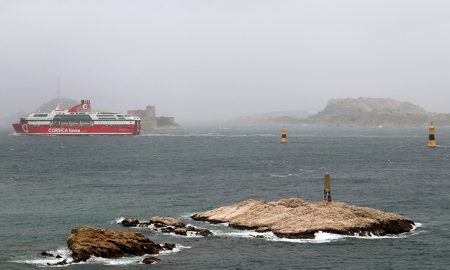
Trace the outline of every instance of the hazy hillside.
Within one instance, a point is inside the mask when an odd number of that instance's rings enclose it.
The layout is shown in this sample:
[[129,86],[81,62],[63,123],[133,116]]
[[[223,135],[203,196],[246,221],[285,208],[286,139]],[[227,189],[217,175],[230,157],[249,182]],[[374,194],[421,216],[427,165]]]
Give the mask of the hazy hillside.
[[81,101],[67,98],[55,98],[46,103],[43,104],[35,110],[33,111],[40,112],[50,112],[55,109],[58,105],[63,109],[68,109],[73,106],[77,104]]
[[334,99],[330,100],[325,109],[310,117],[309,120],[318,124],[331,126],[354,127],[409,127],[422,126],[433,120],[437,122],[441,125],[450,125],[450,114],[444,114],[429,113],[419,106],[408,102],[404,102],[391,99],[375,98],[360,98],[354,99],[348,98],[346,99]]
[[231,124],[236,125],[256,125],[254,126],[262,125],[266,125],[289,124],[302,124],[306,118],[310,115],[308,112],[302,111],[278,111],[276,112],[272,112],[245,116],[241,116],[231,120]]
[[67,98],[55,98],[44,104],[43,104],[37,108],[30,108],[29,111],[25,112],[17,112],[13,114],[2,117],[0,117],[0,127],[10,127],[11,124],[18,121],[21,117],[25,117],[29,115],[30,113],[35,112],[50,112],[54,109],[59,105],[64,109],[67,109],[79,103],[79,101]]

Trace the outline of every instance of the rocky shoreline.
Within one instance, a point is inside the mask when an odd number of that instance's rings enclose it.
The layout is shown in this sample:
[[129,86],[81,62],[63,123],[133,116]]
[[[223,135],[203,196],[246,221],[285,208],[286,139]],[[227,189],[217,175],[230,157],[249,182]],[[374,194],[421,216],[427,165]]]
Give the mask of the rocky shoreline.
[[[382,236],[390,234],[398,234],[411,231],[414,227],[414,222],[407,218],[399,215],[370,208],[354,206],[339,202],[328,202],[308,203],[297,197],[268,202],[260,200],[248,200],[235,204],[196,214],[191,217],[193,220],[212,223],[226,223],[231,227],[239,229],[249,229],[258,232],[270,232],[279,237],[288,238],[313,239],[316,233],[323,232],[345,235],[352,235],[367,236],[371,235]],[[99,257],[113,259],[129,256],[157,255],[164,250],[172,250],[177,246],[171,243],[157,244],[142,234],[129,230],[120,230],[84,227],[73,228],[67,240],[67,246],[73,254],[66,258],[43,251],[40,256],[51,257],[62,260],[48,265],[55,266],[83,262],[92,257]],[[138,219],[127,217],[117,222],[122,226],[140,228],[150,231],[183,236],[199,236],[208,237],[214,235],[210,230],[187,225],[177,218],[153,216],[147,221],[141,223]],[[160,259],[153,257],[145,257],[140,263],[145,264],[158,263]]]
[[207,237],[213,235],[211,231],[207,229],[203,229],[199,228],[189,225],[187,225],[180,220],[175,218],[169,217],[163,217],[155,216],[150,218],[148,222],[141,222],[137,219],[128,217],[119,222],[118,223],[126,227],[138,227],[146,229],[146,230],[169,234],[171,233],[184,236],[193,235]]
[[[59,266],[82,262],[86,261],[92,257],[98,257],[111,259],[115,259],[128,256],[134,256],[155,255],[164,250],[173,250],[177,245],[170,243],[158,244],[152,241],[143,234],[129,230],[119,230],[99,228],[83,227],[78,227],[71,230],[70,235],[67,240],[67,245],[73,255],[63,259],[60,255],[55,255],[47,251],[42,251],[41,256],[46,257],[51,257],[62,260],[55,263],[48,263],[49,266]],[[193,235],[207,237],[213,235],[209,230],[187,225],[180,220],[175,218],[154,216],[145,222],[141,222],[137,219],[128,217],[117,223],[125,227],[138,227],[149,231],[173,234],[184,236]],[[153,257],[147,257],[142,260],[142,264],[151,264],[159,262],[160,259]]]
[[[71,230],[70,235],[67,240],[67,245],[72,254],[67,258],[63,258],[59,255],[55,256],[51,253],[46,251],[42,252],[40,256],[49,257],[62,260],[52,264],[48,263],[51,266],[58,266],[74,263],[84,262],[93,257],[98,257],[112,259],[116,259],[128,256],[134,256],[155,255],[164,250],[172,250],[177,246],[171,243],[157,244],[142,234],[128,230],[118,230],[87,227],[78,227]],[[157,258],[151,257],[147,257],[141,262],[145,264],[151,264],[161,261]]]
[[248,200],[233,205],[217,208],[209,211],[196,214],[191,217],[195,221],[206,221],[212,223],[228,223],[229,226],[240,229],[250,229],[259,232],[273,232],[277,237],[292,238],[314,238],[317,232],[325,232],[346,235],[354,235],[365,236],[372,235],[381,236],[389,234],[398,234],[411,231],[413,228],[414,222],[409,219],[402,216],[370,208],[354,206],[339,202],[329,202],[309,203],[297,198],[292,198],[269,202],[258,200]]

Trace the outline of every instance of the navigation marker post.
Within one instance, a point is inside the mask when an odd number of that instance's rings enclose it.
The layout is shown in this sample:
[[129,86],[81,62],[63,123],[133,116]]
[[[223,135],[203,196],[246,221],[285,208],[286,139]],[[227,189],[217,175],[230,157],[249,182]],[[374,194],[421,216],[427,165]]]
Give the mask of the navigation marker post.
[[287,143],[287,133],[286,129],[282,129],[281,134],[281,143]]
[[331,202],[331,196],[330,179],[330,174],[327,172],[324,177],[324,201]]
[[438,147],[437,146],[435,139],[435,128],[433,124],[433,122],[431,122],[429,126],[428,132],[429,134],[429,138],[428,142],[427,147],[432,148]]

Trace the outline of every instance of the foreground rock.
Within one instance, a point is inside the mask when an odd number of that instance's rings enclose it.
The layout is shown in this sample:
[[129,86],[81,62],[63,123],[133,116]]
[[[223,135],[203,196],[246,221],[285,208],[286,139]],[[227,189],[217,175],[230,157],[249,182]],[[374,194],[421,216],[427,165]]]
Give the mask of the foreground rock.
[[276,235],[280,237],[293,238],[314,238],[314,234],[319,231],[347,235],[352,235],[357,234],[362,236],[371,234],[380,236],[388,234],[397,234],[410,231],[413,228],[414,222],[406,218],[396,214],[389,213],[374,209],[354,206],[339,202],[331,202],[307,203],[300,199],[292,198],[272,202],[268,202],[260,200],[248,200],[233,205],[222,207],[205,212],[193,215],[192,219],[199,221],[207,221],[213,223],[227,223],[232,227],[244,229],[254,229],[260,232],[272,231]]
[[126,227],[133,226],[144,228],[148,230],[157,231],[163,233],[171,233],[184,236],[193,235],[201,236],[205,237],[212,236],[212,232],[206,229],[202,229],[192,226],[188,226],[180,220],[175,218],[169,217],[163,217],[155,216],[150,218],[148,222],[140,222],[134,218],[126,218],[119,222],[122,225]]
[[142,234],[131,231],[125,231],[108,229],[104,229],[85,227],[79,227],[72,230],[67,242],[69,248],[72,252],[72,255],[74,262],[86,261],[92,256],[107,258],[118,258],[130,255],[141,256],[147,254],[157,254],[164,248],[150,240]]

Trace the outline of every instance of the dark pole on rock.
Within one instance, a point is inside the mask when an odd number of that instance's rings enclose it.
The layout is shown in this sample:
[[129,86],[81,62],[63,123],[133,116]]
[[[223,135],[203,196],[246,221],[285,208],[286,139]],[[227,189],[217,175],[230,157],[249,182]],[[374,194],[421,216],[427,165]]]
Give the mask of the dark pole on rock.
[[331,202],[331,196],[330,179],[330,174],[327,172],[324,177],[324,201]]

